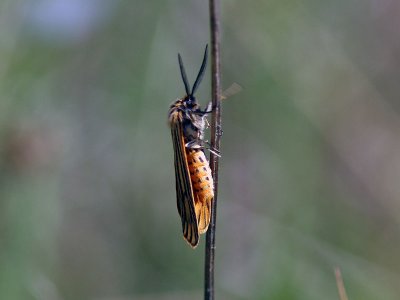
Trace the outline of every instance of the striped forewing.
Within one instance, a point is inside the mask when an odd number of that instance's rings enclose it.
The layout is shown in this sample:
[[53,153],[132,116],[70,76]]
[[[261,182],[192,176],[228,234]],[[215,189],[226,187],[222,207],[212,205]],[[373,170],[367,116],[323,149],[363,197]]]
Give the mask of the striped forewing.
[[194,198],[192,185],[188,165],[184,138],[181,117],[181,112],[173,112],[170,118],[170,122],[172,138],[174,150],[174,156],[175,174],[176,182],[177,204],[178,211],[181,217],[183,234],[187,242],[193,247],[197,246],[199,239],[198,227],[197,222],[194,205]]

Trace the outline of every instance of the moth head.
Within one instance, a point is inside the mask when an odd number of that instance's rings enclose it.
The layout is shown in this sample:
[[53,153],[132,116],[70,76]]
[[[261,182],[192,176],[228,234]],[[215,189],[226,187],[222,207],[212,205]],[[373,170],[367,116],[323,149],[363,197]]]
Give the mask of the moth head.
[[190,109],[196,106],[197,105],[197,101],[195,97],[191,95],[186,95],[186,96],[183,101],[185,106]]

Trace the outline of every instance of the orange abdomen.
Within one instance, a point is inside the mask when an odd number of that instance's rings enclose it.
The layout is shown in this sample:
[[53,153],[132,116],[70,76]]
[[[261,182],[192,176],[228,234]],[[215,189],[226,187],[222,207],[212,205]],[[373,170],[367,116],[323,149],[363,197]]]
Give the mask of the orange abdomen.
[[203,151],[198,149],[186,149],[186,153],[187,157],[189,170],[192,184],[194,197],[196,218],[197,218],[199,233],[206,233],[210,220],[211,210],[211,202],[214,196],[214,189],[213,180],[210,168],[206,157]]

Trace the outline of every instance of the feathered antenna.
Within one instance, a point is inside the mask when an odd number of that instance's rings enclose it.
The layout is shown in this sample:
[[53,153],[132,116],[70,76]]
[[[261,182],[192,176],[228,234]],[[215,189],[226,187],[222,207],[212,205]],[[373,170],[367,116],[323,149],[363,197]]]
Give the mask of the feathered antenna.
[[208,51],[208,45],[207,43],[205,50],[202,64],[196,79],[193,86],[192,91],[190,95],[191,96],[193,96],[199,85],[204,75],[207,63]]
[[178,52],[178,58],[181,75],[182,79],[184,83],[186,95],[192,98],[198,87],[204,75],[207,63],[208,51],[208,43],[206,46],[204,55],[202,63],[199,72],[195,81],[192,89],[190,93],[190,85],[188,81],[186,73],[181,56]]

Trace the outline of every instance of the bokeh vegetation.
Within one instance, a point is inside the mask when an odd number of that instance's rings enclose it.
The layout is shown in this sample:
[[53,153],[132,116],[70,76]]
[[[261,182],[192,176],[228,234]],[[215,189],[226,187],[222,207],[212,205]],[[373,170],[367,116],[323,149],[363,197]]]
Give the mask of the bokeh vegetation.
[[[196,75],[209,34],[207,1],[2,0],[0,4],[0,299],[202,299],[204,236],[195,252],[183,241],[175,200],[172,145],[166,117],[169,104],[184,92],[177,65],[177,51],[182,54],[190,81]],[[341,268],[349,299],[394,300],[400,298],[400,202],[399,77],[399,6],[396,1],[383,0],[293,1],[222,1],[222,65],[224,86],[238,82],[244,90],[223,103],[223,129],[217,228],[216,277],[217,299],[339,299],[333,268]],[[204,105],[211,96],[208,74],[199,89],[198,98]]]

